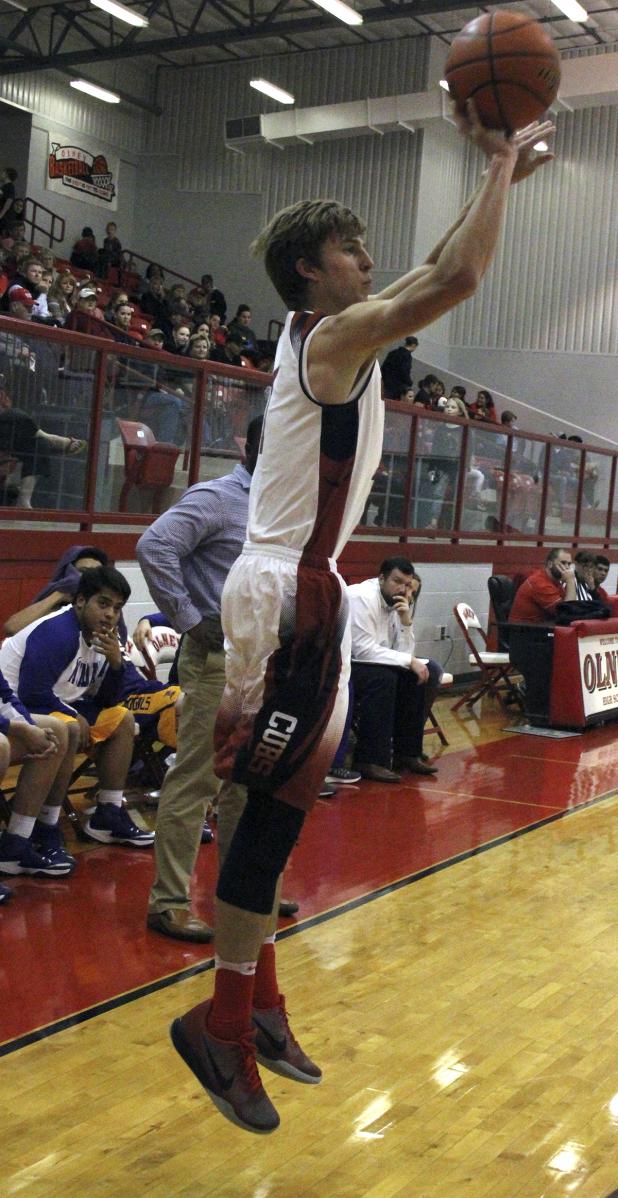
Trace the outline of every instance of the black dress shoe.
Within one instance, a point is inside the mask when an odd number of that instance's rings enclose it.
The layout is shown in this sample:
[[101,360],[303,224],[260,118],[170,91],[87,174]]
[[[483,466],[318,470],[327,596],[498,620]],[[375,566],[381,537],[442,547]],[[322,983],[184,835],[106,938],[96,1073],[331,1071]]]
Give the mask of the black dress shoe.
[[187,909],[181,908],[173,908],[166,911],[149,913],[147,917],[147,927],[170,937],[188,941],[207,943],[213,939],[214,933],[213,929]]
[[355,763],[357,769],[360,773],[363,779],[381,783],[400,783],[402,779],[400,774],[380,765],[369,763]]
[[297,913],[299,909],[299,903],[294,900],[288,900],[282,899],[279,904],[278,912],[280,917],[290,917]]
[[201,834],[201,843],[203,844],[212,843],[214,839],[214,835],[211,827],[207,819],[205,818]]
[[427,763],[419,757],[412,757],[404,756],[397,759],[398,768],[402,769],[411,773],[427,776],[432,776],[438,773],[437,767]]

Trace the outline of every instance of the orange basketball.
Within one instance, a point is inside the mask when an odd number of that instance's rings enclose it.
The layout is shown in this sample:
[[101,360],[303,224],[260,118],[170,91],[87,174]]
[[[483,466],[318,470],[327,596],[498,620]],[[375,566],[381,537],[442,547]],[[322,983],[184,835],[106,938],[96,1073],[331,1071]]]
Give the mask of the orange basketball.
[[511,133],[541,116],[556,99],[560,80],[560,58],[554,42],[537,21],[519,12],[498,10],[479,16],[464,27],[452,42],[444,74],[457,109],[463,110],[467,99],[473,99],[480,118],[484,125]]

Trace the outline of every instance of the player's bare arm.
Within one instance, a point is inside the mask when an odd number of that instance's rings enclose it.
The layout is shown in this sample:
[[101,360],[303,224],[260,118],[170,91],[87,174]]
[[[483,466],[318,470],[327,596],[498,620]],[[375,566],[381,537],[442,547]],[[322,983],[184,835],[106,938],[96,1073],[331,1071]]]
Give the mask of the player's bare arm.
[[473,106],[469,105],[467,116],[459,118],[460,129],[489,157],[489,165],[475,194],[467,204],[456,222],[432,253],[427,263],[408,274],[378,296],[361,304],[362,295],[354,296],[347,307],[322,324],[313,338],[308,357],[309,380],[314,394],[322,403],[345,403],[359,369],[380,348],[431,323],[474,292],[493,257],[502,224],[510,185],[537,169],[531,154],[534,143],[553,128],[550,122],[532,124],[511,138],[498,131],[486,129],[479,121]]

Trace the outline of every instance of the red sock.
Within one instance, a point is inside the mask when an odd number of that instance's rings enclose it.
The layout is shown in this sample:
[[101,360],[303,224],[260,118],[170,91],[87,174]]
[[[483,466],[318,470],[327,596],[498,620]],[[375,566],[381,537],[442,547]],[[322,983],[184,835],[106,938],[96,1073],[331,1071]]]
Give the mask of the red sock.
[[255,975],[243,973],[220,966],[215,973],[215,991],[207,1018],[207,1028],[212,1035],[224,1040],[238,1040],[252,1028],[252,1012]]
[[278,1006],[280,1001],[280,994],[277,979],[276,968],[275,943],[266,940],[261,947],[256,969],[253,1005],[259,1009],[268,1009]]

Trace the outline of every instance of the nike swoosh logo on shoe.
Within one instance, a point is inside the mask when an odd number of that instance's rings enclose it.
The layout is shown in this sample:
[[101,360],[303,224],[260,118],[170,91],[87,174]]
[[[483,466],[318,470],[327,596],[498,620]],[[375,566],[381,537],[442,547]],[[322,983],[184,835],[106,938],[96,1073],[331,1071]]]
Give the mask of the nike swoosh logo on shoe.
[[204,1046],[209,1062],[218,1084],[222,1090],[226,1091],[230,1089],[233,1083],[234,1079],[233,1075],[226,1078],[219,1068],[206,1042]]
[[279,1039],[270,1033],[254,1014],[253,1019],[254,1023],[270,1043],[277,1053],[282,1053],[286,1050],[287,1040],[285,1037],[283,1039]]

